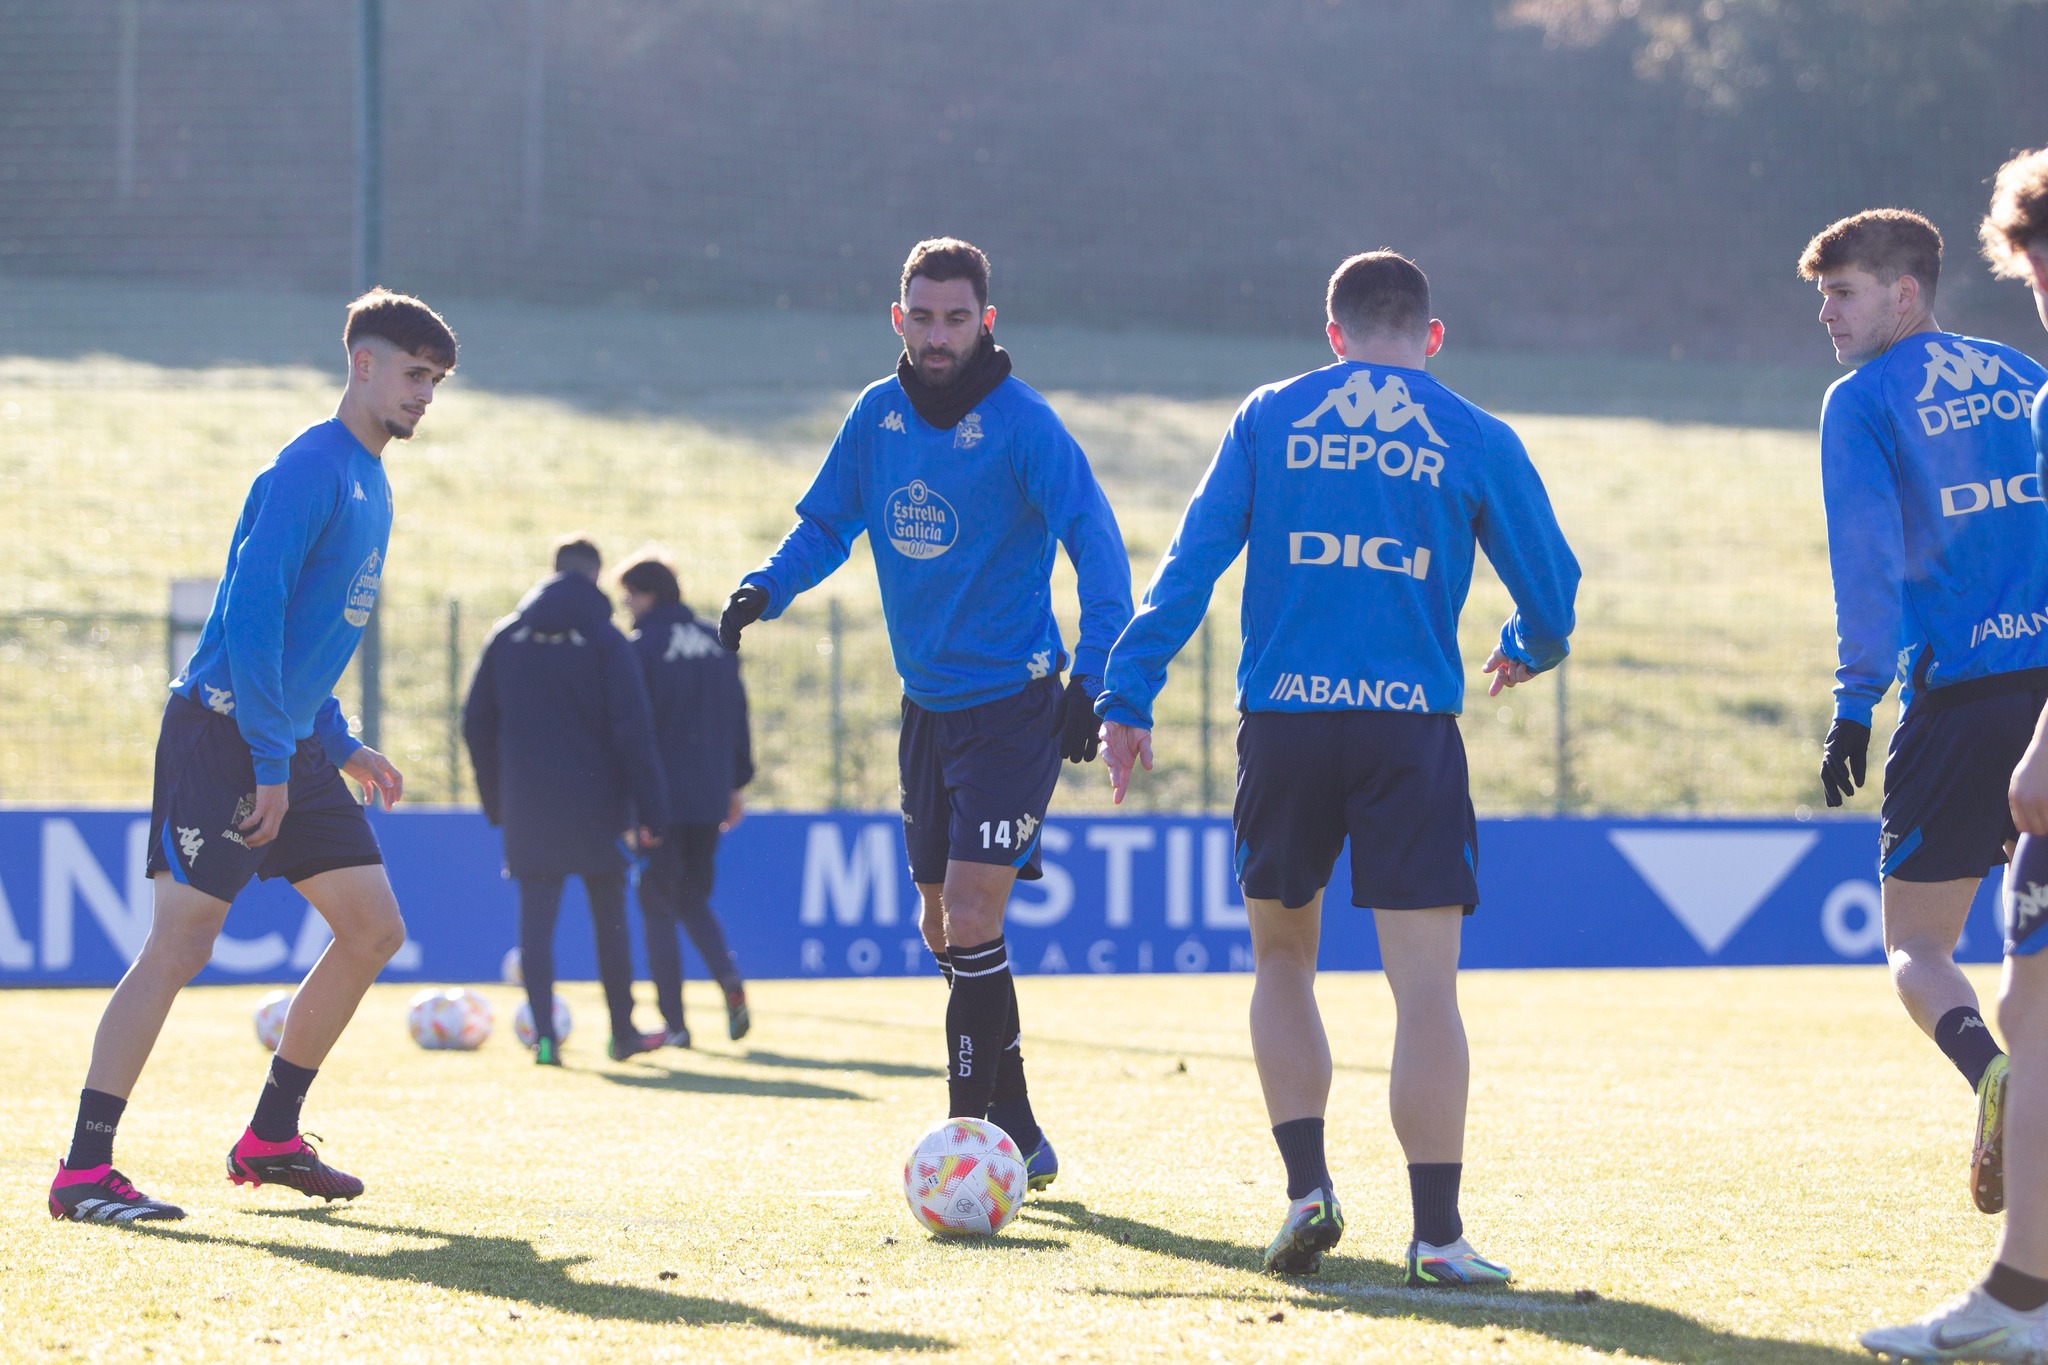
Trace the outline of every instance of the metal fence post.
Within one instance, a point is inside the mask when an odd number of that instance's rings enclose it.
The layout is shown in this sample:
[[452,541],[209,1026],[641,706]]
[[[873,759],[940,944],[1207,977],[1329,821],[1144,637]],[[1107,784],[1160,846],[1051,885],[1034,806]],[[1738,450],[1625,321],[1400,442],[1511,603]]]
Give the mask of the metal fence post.
[[1213,808],[1212,704],[1212,634],[1210,618],[1205,615],[1200,628],[1200,701],[1199,738],[1201,757],[1201,795],[1202,809],[1206,812]]
[[842,618],[839,600],[834,598],[829,601],[828,628],[829,707],[832,760],[832,809],[842,809],[845,805],[845,765],[844,760],[845,732],[842,701],[843,683],[841,655],[843,642]]
[[447,799],[451,805],[460,801],[460,615],[460,600],[451,596],[447,601],[446,713],[446,755]]
[[1554,686],[1556,703],[1554,773],[1555,791],[1555,811],[1560,814],[1568,812],[1571,805],[1571,779],[1569,741],[1569,711],[1567,693],[1567,665],[1562,661],[1556,669]]

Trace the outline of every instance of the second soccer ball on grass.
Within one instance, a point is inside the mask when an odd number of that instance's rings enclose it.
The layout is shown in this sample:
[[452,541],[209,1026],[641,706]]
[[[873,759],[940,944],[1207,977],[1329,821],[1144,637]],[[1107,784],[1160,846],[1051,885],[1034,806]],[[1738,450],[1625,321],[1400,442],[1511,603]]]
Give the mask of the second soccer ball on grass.
[[[529,1002],[522,1000],[515,1011],[515,1033],[522,1045],[530,1049],[534,1047],[538,1038]],[[556,993],[552,1000],[554,1020],[554,1038],[558,1044],[566,1041],[574,1027],[570,1009],[560,995]]]

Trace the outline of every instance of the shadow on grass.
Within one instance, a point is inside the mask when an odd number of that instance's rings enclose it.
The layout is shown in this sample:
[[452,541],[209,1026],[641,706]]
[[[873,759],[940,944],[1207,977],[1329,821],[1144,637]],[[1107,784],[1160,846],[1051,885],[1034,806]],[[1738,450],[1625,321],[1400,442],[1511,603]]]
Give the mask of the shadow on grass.
[[749,1078],[654,1066],[642,1066],[630,1072],[607,1071],[594,1073],[615,1084],[638,1088],[701,1094],[741,1095],[760,1098],[838,1100],[872,1102],[870,1097],[848,1089],[799,1080]]
[[887,1062],[868,1059],[824,1059],[800,1057],[750,1049],[738,1055],[738,1059],[757,1066],[830,1071],[850,1071],[879,1077],[902,1078],[937,1078],[945,1076],[943,1068],[929,1065]]
[[337,1274],[429,1285],[445,1290],[482,1295],[593,1320],[700,1325],[749,1325],[801,1339],[876,1350],[916,1351],[949,1349],[953,1343],[939,1338],[896,1332],[823,1326],[789,1320],[741,1303],[633,1286],[574,1281],[567,1272],[591,1257],[544,1258],[532,1243],[518,1238],[469,1235],[436,1229],[375,1224],[337,1217],[328,1208],[291,1211],[295,1219],[370,1233],[429,1239],[438,1245],[368,1253],[346,1249],[262,1241],[196,1232],[154,1224],[134,1225],[143,1234],[193,1244],[245,1248]]
[[[1217,1299],[1267,1305],[1281,1299],[1303,1308],[1381,1318],[1412,1318],[1475,1329],[1501,1325],[1602,1352],[1624,1351],[1645,1358],[1676,1363],[1752,1361],[1781,1365],[1834,1365],[1871,1360],[1864,1351],[1725,1332],[1663,1307],[1604,1297],[1581,1303],[1573,1294],[1517,1290],[1419,1290],[1405,1288],[1402,1265],[1363,1257],[1328,1255],[1319,1277],[1274,1278],[1271,1293],[1128,1290],[1103,1287],[1080,1292],[1131,1299]],[[1019,1216],[1044,1227],[1062,1227],[1143,1250],[1231,1269],[1257,1272],[1262,1249],[1176,1233],[1138,1220],[1090,1212],[1076,1200],[1035,1200]]]

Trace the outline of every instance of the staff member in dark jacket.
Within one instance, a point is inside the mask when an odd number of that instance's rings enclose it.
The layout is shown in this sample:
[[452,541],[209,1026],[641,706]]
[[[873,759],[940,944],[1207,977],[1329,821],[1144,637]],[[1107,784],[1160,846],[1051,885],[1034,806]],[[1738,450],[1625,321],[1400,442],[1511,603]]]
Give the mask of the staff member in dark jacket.
[[742,790],[753,776],[747,702],[736,656],[718,644],[715,625],[698,621],[682,600],[674,569],[657,557],[644,554],[621,571],[619,580],[636,627],[632,637],[653,707],[657,744],[669,791],[674,822],[641,871],[639,893],[650,971],[671,1044],[689,1046],[681,993],[681,962],[675,928],[679,920],[726,995],[729,1037],[738,1041],[751,1027],[744,986],[710,903],[716,848],[721,832],[738,824],[743,815]]
[[465,707],[463,726],[486,816],[504,829],[505,873],[519,882],[521,967],[537,1034],[536,1061],[559,1066],[559,1040],[553,1036],[553,933],[565,879],[577,874],[583,881],[595,923],[600,973],[611,1018],[610,1056],[617,1060],[663,1045],[663,1034],[641,1034],[632,1026],[632,962],[625,913],[626,854],[620,832],[639,825],[643,844],[655,842],[671,822],[666,787],[655,755],[652,718],[645,686],[631,647],[611,621],[612,603],[596,584],[602,557],[588,540],[570,539],[556,545],[553,574],[528,593],[514,614],[497,624],[487,642]]

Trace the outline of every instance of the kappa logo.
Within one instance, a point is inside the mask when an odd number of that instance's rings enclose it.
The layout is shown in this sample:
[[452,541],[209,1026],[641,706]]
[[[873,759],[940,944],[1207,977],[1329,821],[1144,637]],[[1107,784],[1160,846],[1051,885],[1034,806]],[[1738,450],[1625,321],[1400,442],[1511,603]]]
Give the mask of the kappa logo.
[[1027,812],[1019,816],[1015,823],[1017,843],[1020,848],[1028,848],[1040,824],[1040,820]]
[[1041,679],[1049,675],[1052,670],[1051,650],[1040,650],[1033,654],[1027,664],[1027,668],[1033,680]]
[[209,685],[201,684],[205,695],[205,703],[208,708],[222,715],[231,715],[236,707],[231,690],[218,688]]
[[901,554],[914,559],[934,559],[952,547],[959,535],[959,522],[952,505],[921,479],[913,482],[891,494],[885,505],[888,539]]
[[879,425],[881,429],[901,434],[906,432],[906,427],[900,411],[891,409],[882,419]]
[[196,864],[196,860],[205,842],[197,828],[179,827],[176,832],[180,850],[189,865]]
[[[1990,417],[2011,421],[2031,419],[2035,397],[2029,384],[2003,357],[1985,352],[1965,342],[1957,342],[1953,352],[1938,342],[1928,342],[1924,384],[1915,401],[1925,404],[1915,410],[1926,434],[1930,436],[1977,426]],[[1938,403],[1929,403],[1942,382],[1957,390],[1959,395]],[[2010,377],[2017,387],[1995,387],[2002,374]]]
[[1347,428],[1358,429],[1371,417],[1380,433],[1393,433],[1412,421],[1419,423],[1429,442],[1439,446],[1446,444],[1436,431],[1421,403],[1413,398],[1403,377],[1389,374],[1380,386],[1374,387],[1369,370],[1361,369],[1351,374],[1344,384],[1332,388],[1318,407],[1292,425],[1297,429],[1312,427],[1327,413],[1335,412]]
[[367,496],[359,480],[354,482],[352,498],[359,501],[368,501]]
[[2034,932],[2048,915],[2048,884],[2031,882],[2011,892],[2009,921],[2006,927],[2007,939],[2016,944],[2022,942]]
[[955,429],[953,444],[954,449],[973,449],[981,443],[985,434],[981,425],[981,419],[978,412],[969,412]]
[[1987,353],[1965,342],[1958,341],[1953,352],[1939,342],[1926,342],[1925,384],[1915,400],[1923,403],[1933,397],[1938,383],[1943,382],[1960,392],[1966,392],[1980,383],[1988,386],[1996,383],[2001,372],[2009,375],[2018,383],[2024,384],[2023,378],[2000,356]]
[[713,637],[701,627],[688,623],[678,622],[673,624],[669,641],[663,657],[663,662],[710,657],[724,652]]

